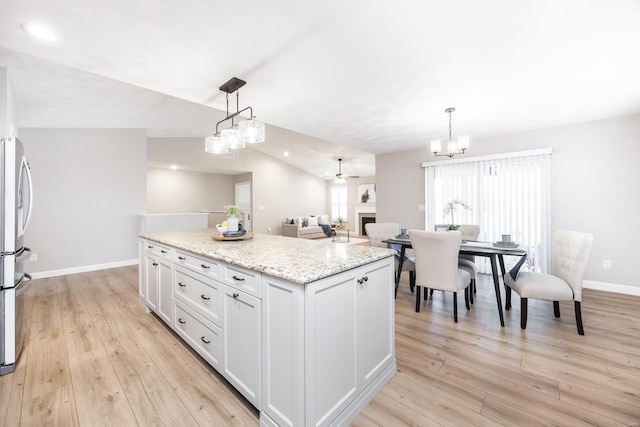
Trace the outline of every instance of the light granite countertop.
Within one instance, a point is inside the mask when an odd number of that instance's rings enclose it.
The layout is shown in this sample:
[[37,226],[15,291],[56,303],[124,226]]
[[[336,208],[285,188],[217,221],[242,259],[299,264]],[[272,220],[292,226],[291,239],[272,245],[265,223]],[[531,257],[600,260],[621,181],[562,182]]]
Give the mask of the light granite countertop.
[[236,241],[217,241],[212,239],[213,234],[218,234],[217,229],[200,229],[195,230],[140,233],[140,237],[199,255],[232,264],[300,284],[305,284],[394,255],[394,250],[388,249],[333,242],[329,239],[312,240],[262,234],[255,234],[252,239]]

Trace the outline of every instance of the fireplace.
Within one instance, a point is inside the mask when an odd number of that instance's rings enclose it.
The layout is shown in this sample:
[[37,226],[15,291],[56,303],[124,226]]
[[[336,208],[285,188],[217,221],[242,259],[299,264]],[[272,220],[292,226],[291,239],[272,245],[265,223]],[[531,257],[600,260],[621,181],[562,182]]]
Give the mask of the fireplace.
[[359,233],[363,236],[367,236],[365,226],[368,223],[375,223],[376,219],[375,214],[360,214],[361,233]]

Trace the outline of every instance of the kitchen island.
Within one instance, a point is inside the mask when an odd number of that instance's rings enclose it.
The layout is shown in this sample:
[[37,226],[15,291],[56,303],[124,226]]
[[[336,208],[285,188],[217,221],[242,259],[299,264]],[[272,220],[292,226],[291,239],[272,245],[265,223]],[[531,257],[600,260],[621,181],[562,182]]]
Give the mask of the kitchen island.
[[140,234],[140,303],[146,310],[155,312],[260,411],[260,424],[266,426],[347,425],[396,372],[394,337],[394,288],[393,251],[388,249],[258,234],[251,239],[239,241],[214,241],[215,229],[185,231],[146,233]]

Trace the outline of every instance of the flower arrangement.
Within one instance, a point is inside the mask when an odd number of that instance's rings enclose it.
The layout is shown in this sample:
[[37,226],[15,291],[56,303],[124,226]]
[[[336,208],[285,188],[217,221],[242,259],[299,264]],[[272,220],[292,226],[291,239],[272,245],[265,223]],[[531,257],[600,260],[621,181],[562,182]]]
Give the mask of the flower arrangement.
[[443,211],[443,218],[451,214],[451,225],[449,226],[449,230],[457,230],[459,227],[459,225],[455,225],[454,218],[454,213],[455,209],[459,206],[467,210],[472,210],[468,203],[462,201],[458,199],[453,199],[445,204]]

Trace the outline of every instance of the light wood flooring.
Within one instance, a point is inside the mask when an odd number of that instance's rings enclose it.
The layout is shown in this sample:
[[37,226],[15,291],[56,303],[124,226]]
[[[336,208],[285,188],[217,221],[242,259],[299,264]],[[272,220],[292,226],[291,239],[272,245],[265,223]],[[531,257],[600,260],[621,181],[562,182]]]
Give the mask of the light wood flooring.
[[[519,298],[514,294],[513,309],[505,314],[506,327],[500,328],[491,278],[480,277],[476,302],[469,312],[459,300],[459,323],[452,322],[451,295],[436,291],[433,299],[422,303],[421,313],[414,312],[414,301],[404,274],[396,304],[396,340],[397,374],[354,421],[355,426],[465,426],[520,425],[595,426],[640,426],[640,298],[589,290],[584,290],[583,309],[585,336],[577,335],[572,304],[561,304],[562,318],[555,320],[551,304],[529,300],[529,326],[524,333],[519,328]],[[26,310],[30,320],[30,336],[14,373],[0,377],[0,426],[177,426],[258,425],[257,412],[245,400],[154,315],[144,313],[137,303],[137,266],[45,279],[35,280],[26,297]]]

